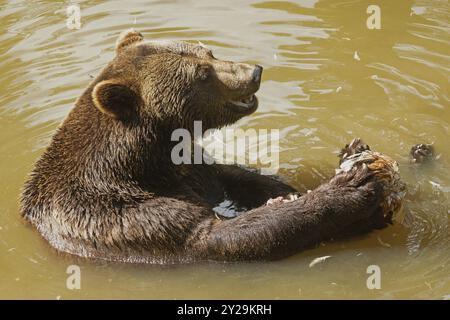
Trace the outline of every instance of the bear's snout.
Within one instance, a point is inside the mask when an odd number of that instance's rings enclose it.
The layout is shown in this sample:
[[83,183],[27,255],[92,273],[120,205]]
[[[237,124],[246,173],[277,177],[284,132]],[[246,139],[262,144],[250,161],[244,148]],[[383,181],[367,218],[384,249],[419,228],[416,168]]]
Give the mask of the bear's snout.
[[252,81],[259,84],[260,83],[263,69],[263,67],[259,65],[255,65],[254,68],[252,75]]

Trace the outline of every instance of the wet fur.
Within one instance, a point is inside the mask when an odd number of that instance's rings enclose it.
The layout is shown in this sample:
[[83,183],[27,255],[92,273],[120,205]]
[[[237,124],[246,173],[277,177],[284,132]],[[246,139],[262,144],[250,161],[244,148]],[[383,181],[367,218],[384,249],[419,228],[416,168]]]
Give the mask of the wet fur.
[[[21,215],[34,226],[51,245],[58,250],[83,257],[139,263],[173,263],[206,260],[233,261],[278,259],[290,255],[328,239],[367,231],[384,226],[380,216],[381,185],[369,170],[362,170],[341,174],[295,201],[266,206],[267,199],[288,195],[296,190],[276,179],[258,174],[235,166],[217,165],[173,165],[169,155],[173,145],[169,138],[173,130],[180,127],[190,129],[194,120],[202,120],[207,128],[223,126],[234,122],[244,115],[235,114],[225,107],[214,79],[198,80],[196,65],[202,65],[202,55],[191,53],[196,48],[179,46],[194,56],[183,61],[177,53],[154,54],[150,63],[146,58],[149,53],[161,49],[139,45],[143,36],[135,32],[121,37],[117,46],[117,56],[89,86],[54,136],[51,143],[39,160],[25,185],[21,200]],[[249,210],[233,219],[218,219],[212,208],[222,201],[226,195]]]

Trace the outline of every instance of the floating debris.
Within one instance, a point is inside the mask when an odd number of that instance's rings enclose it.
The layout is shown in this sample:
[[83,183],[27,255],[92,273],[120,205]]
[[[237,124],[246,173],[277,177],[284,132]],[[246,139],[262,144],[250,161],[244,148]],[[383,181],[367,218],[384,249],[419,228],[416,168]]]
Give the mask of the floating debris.
[[429,182],[432,186],[435,191],[443,192],[445,193],[449,193],[450,191],[450,187],[445,187],[438,183],[430,180]]
[[411,8],[410,16],[415,15],[420,15],[426,12],[426,7],[425,7],[416,6]]
[[353,57],[355,60],[360,61],[361,60],[357,51],[355,51]]
[[379,235],[377,238],[377,239],[380,244],[385,247],[390,248],[391,248],[391,245],[390,244],[383,241],[380,237]]
[[35,264],[39,264],[40,263],[36,260],[32,258],[28,258],[29,261]]
[[441,189],[441,185],[440,184],[430,180],[429,183],[435,188],[440,190]]
[[324,256],[316,258],[314,260],[313,259],[309,265],[309,268],[311,268],[318,264],[325,262],[328,259],[332,257],[330,256]]

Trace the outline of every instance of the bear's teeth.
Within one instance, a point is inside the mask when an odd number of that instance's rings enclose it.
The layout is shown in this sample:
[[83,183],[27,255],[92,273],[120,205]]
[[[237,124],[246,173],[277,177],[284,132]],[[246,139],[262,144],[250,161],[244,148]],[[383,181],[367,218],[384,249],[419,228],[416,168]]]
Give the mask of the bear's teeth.
[[231,101],[231,103],[233,103],[235,105],[242,107],[248,108],[249,106],[248,104],[243,102],[244,101]]
[[250,108],[254,101],[255,96],[253,94],[252,96],[242,99],[239,101],[231,101],[231,103],[233,103],[235,105],[246,108]]

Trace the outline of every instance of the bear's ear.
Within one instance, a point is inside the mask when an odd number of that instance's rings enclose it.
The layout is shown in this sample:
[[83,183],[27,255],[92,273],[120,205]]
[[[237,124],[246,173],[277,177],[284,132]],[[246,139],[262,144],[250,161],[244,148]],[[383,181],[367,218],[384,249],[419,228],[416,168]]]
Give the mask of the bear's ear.
[[116,53],[118,53],[124,48],[130,45],[130,44],[142,41],[144,39],[143,35],[139,32],[133,29],[129,29],[121,33],[116,43]]
[[98,109],[104,113],[116,119],[126,120],[132,118],[136,113],[141,102],[139,95],[127,85],[115,80],[104,80],[95,85],[92,94],[93,102]]

